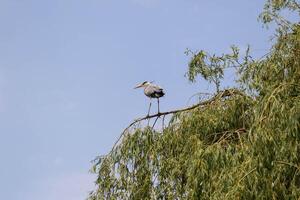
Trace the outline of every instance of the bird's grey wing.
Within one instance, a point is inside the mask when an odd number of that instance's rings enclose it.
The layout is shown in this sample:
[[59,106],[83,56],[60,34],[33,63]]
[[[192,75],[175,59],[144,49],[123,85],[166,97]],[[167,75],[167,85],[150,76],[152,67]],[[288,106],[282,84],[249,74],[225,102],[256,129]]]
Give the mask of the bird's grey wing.
[[166,93],[164,93],[162,88],[156,85],[150,85],[152,86],[147,86],[149,87],[145,88],[145,94],[150,97],[154,98],[158,98],[163,96]]
[[152,85],[152,87],[155,92],[160,92],[164,90],[159,86],[157,85]]

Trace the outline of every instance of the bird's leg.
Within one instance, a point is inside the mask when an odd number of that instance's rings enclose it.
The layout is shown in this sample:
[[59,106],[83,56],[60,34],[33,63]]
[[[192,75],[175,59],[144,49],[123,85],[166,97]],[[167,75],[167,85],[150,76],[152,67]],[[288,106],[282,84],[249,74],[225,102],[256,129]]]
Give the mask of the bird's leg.
[[[151,106],[152,102],[150,97],[150,102],[148,110],[148,113],[146,117],[149,117]],[[149,127],[150,119],[151,118],[148,118],[148,124],[147,124]]]
[[151,104],[152,104],[151,99],[150,97],[150,102],[148,110],[148,112],[147,116],[149,116],[150,112]]
[[159,98],[157,98],[158,106],[158,115],[160,113],[159,104]]

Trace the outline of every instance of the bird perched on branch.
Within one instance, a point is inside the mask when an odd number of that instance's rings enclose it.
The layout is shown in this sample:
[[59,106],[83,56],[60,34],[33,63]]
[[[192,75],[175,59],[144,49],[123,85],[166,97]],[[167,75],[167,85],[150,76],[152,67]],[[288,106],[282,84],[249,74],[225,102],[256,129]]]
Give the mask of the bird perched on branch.
[[160,113],[159,106],[159,98],[164,96],[165,94],[163,90],[160,86],[152,84],[152,82],[151,82],[146,81],[136,86],[134,89],[140,88],[144,88],[144,94],[148,97],[150,98],[150,103],[147,116],[149,116],[151,105],[151,99],[153,98],[157,98],[158,106],[158,113]]

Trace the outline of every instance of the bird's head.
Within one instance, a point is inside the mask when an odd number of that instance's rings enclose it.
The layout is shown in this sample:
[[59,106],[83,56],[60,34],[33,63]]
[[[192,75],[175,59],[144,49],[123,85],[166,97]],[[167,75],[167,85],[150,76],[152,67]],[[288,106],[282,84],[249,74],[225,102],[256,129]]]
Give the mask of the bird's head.
[[134,89],[141,88],[141,87],[145,87],[151,84],[151,82],[145,81],[144,82],[137,85]]

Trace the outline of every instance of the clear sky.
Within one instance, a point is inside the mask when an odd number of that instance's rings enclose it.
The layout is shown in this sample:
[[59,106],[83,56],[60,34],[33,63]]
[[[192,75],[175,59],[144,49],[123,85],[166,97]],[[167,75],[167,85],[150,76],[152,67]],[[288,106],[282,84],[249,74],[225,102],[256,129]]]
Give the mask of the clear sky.
[[[263,0],[95,0],[0,0],[0,176],[0,199],[13,200],[81,200],[87,197],[87,192],[93,188],[94,177],[89,174],[90,161],[98,155],[107,153],[122,130],[134,119],[144,115],[147,111],[148,101],[140,90],[132,90],[136,84],[145,80],[154,81],[166,89],[166,97],[161,100],[161,111],[187,106],[188,98],[199,91],[204,92],[210,91],[214,87],[203,81],[199,81],[195,85],[189,84],[184,75],[187,69],[188,58],[184,53],[186,48],[207,50],[211,52],[228,52],[230,45],[235,44],[243,49],[250,43],[256,56],[261,55],[270,47],[270,33],[257,21],[257,17],[263,6]],[[232,85],[229,74],[226,85]]]

